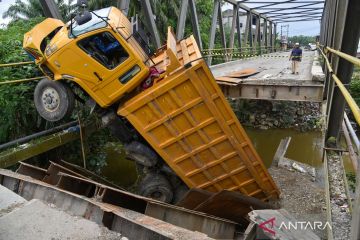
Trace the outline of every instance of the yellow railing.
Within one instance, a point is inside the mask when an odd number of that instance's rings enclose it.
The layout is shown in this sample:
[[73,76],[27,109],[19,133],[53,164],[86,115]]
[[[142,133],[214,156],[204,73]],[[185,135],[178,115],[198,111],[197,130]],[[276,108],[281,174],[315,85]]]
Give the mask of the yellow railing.
[[34,62],[32,61],[27,61],[29,62],[24,62],[12,63],[0,64],[0,67],[9,67],[18,66],[25,65],[34,64]]
[[[355,119],[359,126],[360,126],[360,109],[359,107],[349,92],[341,81],[336,75],[333,71],[332,67],[327,57],[321,48],[318,48],[323,56],[329,71],[336,84],[343,95],[353,114]],[[326,47],[327,50],[355,64],[360,66],[360,60],[359,62],[357,58],[353,59],[351,58],[355,58],[349,55],[330,48]],[[356,60],[358,61],[353,61]]]
[[[21,83],[33,81],[39,80],[45,77],[46,76],[37,76],[39,77],[27,78],[25,79],[9,80],[8,81],[0,80],[0,85],[10,84],[17,83]],[[3,67],[16,67],[26,65],[34,64],[34,62],[32,61],[28,61],[26,62],[8,63],[4,64],[0,64],[0,68]]]
[[347,54],[343,53],[340,51],[332,49],[333,48],[326,47],[325,50],[331,52],[348,61],[354,64],[355,65],[360,66],[360,59],[357,58]]

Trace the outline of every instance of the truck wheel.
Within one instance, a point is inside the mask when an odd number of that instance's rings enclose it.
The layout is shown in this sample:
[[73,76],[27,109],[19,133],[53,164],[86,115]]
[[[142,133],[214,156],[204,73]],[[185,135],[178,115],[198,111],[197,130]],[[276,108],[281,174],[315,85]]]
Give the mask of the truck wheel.
[[157,155],[152,149],[145,145],[139,142],[135,141],[134,141],[124,146],[125,150],[128,159],[132,160],[143,166],[148,167],[152,167],[156,165],[158,161],[158,157]]
[[58,121],[70,115],[74,108],[74,95],[70,88],[62,83],[57,81],[53,81],[46,79],[42,79],[37,85],[35,89],[34,96],[34,100],[35,106],[40,116],[49,121],[53,122]]
[[148,173],[142,180],[139,185],[139,191],[138,191],[140,195],[164,202],[169,203],[171,202],[173,198],[173,194],[172,189],[170,184],[164,176],[160,174],[152,173]]
[[189,190],[189,188],[184,184],[182,184],[178,186],[174,191],[174,195],[173,204],[177,204],[179,201],[183,199],[186,194]]

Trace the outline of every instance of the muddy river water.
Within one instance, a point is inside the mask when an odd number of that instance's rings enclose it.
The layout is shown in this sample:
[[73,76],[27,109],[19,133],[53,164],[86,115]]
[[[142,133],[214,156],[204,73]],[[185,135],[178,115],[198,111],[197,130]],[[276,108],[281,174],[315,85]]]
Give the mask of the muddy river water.
[[[302,132],[291,129],[276,129],[262,130],[250,128],[246,128],[246,131],[267,168],[270,167],[274,155],[281,140],[289,135],[292,138],[285,157],[304,163],[308,164],[317,168],[322,168],[322,159],[323,137],[321,131]],[[123,154],[120,154],[110,147],[107,150],[107,166],[102,169],[102,174],[117,184],[121,186],[127,187],[136,181],[137,177],[136,169],[134,164],[124,158]],[[349,159],[344,156],[344,164],[347,171],[353,171]]]

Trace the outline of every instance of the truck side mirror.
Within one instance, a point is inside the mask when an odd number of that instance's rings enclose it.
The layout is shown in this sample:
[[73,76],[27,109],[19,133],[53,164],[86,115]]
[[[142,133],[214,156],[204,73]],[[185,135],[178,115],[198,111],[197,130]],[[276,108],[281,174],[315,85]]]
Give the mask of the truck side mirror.
[[74,18],[78,25],[82,25],[88,22],[92,19],[92,14],[88,11],[84,11],[83,13],[76,15],[76,17]]

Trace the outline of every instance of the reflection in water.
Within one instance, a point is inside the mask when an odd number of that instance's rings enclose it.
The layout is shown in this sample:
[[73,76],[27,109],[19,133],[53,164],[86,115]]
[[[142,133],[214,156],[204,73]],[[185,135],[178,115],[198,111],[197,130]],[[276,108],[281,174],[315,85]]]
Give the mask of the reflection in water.
[[116,148],[110,146],[106,148],[107,157],[106,158],[107,165],[103,168],[101,172],[103,176],[104,176],[111,181],[120,186],[125,188],[131,186],[137,179],[137,173],[136,168],[134,162],[125,159],[124,151],[120,151]]
[[[276,129],[262,130],[250,128],[246,128],[246,131],[252,142],[255,148],[264,162],[266,167],[270,167],[273,158],[281,139],[289,136],[292,138],[286,154],[285,156],[290,159],[305,163],[318,168],[322,167],[322,151],[323,141],[322,133],[317,131],[311,132],[300,132],[296,130],[288,129]],[[107,166],[102,169],[102,174],[115,183],[123,187],[127,187],[133,184],[137,178],[136,168],[134,163],[125,159],[123,152],[117,151],[109,146],[107,149]],[[348,158],[344,157],[344,163],[346,171],[352,171],[351,163]]]
[[271,163],[281,139],[290,136],[291,140],[287,151],[285,157],[297,161],[308,164],[315,167],[320,167],[322,163],[322,145],[323,147],[322,133],[317,131],[307,132],[302,132],[290,129],[276,129],[262,130],[250,128],[246,128],[246,131],[254,146],[263,160],[266,167],[270,167]]

